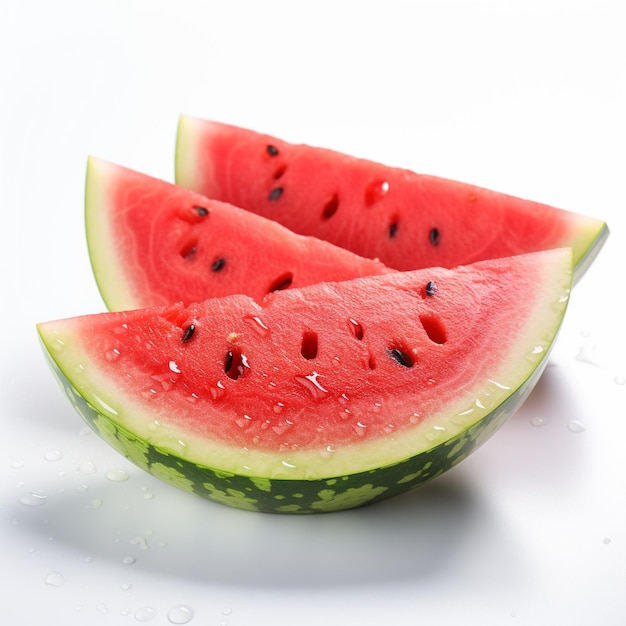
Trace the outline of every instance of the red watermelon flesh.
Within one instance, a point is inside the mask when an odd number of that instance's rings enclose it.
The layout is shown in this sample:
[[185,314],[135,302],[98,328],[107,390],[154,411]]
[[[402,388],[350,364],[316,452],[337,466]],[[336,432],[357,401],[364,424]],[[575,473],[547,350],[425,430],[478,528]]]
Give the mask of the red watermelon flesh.
[[88,245],[93,270],[102,296],[109,309],[115,310],[164,305],[179,302],[188,303],[235,293],[244,293],[258,299],[273,291],[293,287],[300,287],[325,280],[340,281],[362,276],[382,274],[391,271],[378,261],[360,257],[348,251],[316,238],[297,235],[275,222],[225,203],[212,200],[179,186],[91,156],[88,164],[85,199],[85,214]]
[[576,280],[582,275],[598,253],[608,234],[606,224],[600,220],[464,183],[384,165],[321,148],[292,144],[272,136],[233,126],[181,115],[178,134],[176,161],[176,182],[213,198],[229,202],[279,222],[295,232],[315,236],[369,258],[377,258],[388,266],[402,271],[433,266],[452,267],[481,260],[559,247],[572,247]]
[[548,353],[564,313],[569,291],[571,255],[567,249],[486,261],[452,270],[440,268],[387,274],[272,293],[259,303],[244,294],[211,299],[198,304],[86,316],[39,325],[39,330],[52,358],[77,392],[108,419],[154,445],[183,447],[186,460],[230,472],[267,476],[285,473],[297,478],[337,471],[372,469],[411,456],[421,446],[431,447],[424,434],[435,429],[449,438],[488,414],[524,386]]

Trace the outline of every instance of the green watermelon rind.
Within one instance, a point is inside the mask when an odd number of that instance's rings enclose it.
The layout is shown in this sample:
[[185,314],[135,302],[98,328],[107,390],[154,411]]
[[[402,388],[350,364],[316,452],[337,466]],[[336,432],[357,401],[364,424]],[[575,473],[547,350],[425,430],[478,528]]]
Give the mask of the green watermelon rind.
[[75,388],[46,349],[45,353],[58,380],[75,409],[98,436],[138,467],[170,485],[212,501],[243,510],[271,513],[306,514],[338,511],[367,505],[393,497],[415,488],[449,470],[462,461],[494,434],[521,405],[532,390],[547,364],[549,352],[545,352],[542,359],[526,380],[501,403],[479,420],[449,439],[404,460],[382,467],[356,473],[316,479],[286,479],[239,475],[188,461],[138,437],[88,402]]

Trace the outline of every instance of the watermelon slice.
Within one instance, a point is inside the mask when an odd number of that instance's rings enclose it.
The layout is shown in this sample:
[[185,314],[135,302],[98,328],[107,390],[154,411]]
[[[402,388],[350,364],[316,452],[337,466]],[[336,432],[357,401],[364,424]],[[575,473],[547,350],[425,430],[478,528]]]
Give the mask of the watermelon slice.
[[186,189],[103,160],[92,157],[88,161],[85,200],[86,231],[91,262],[101,295],[110,310],[116,310],[165,305],[177,302],[189,303],[240,292],[260,300],[269,292],[290,287],[299,287],[325,280],[340,281],[361,276],[381,274],[391,271],[378,261],[359,257],[351,252],[315,238],[295,234],[277,223],[221,202],[210,200]]
[[292,231],[321,238],[365,257],[380,259],[385,265],[400,271],[433,266],[452,267],[481,260],[558,247],[572,247],[575,268],[574,281],[578,280],[595,258],[609,233],[603,221],[467,184],[379,164],[325,149],[291,144],[274,137],[233,126],[182,115],[179,124],[176,154],[176,183],[213,198],[228,202],[281,223]]
[[88,315],[38,324],[40,336],[53,368],[79,413],[104,439],[140,467],[181,488],[225,504],[250,510],[296,513],[329,511],[355,507],[399,494],[453,467],[490,436],[525,399],[542,371],[566,310],[571,282],[571,250],[554,250],[486,261],[454,269],[435,268],[385,274],[274,292],[258,302],[246,295],[233,295],[192,304]]

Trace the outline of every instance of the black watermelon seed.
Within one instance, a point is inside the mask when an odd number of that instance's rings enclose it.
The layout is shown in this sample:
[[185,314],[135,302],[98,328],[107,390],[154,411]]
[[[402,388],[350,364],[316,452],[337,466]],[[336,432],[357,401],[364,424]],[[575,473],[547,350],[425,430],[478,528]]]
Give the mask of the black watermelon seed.
[[413,366],[413,361],[409,355],[405,352],[397,348],[389,349],[389,356],[403,366],[409,368]]
[[191,340],[191,339],[194,335],[196,329],[194,324],[190,324],[185,330],[183,337],[183,342],[187,342]]
[[389,225],[389,236],[390,238],[394,238],[397,234],[398,229],[398,225],[397,222],[395,222]]
[[231,380],[237,380],[244,374],[244,367],[247,367],[246,358],[237,348],[227,351],[224,363],[224,372]]
[[435,295],[437,291],[437,286],[435,282],[433,281],[429,281],[425,287],[425,291],[426,295],[431,296]]
[[278,200],[282,195],[284,190],[282,187],[277,187],[273,189],[272,189],[268,197],[269,201],[273,202]]
[[208,215],[209,211],[205,207],[199,206],[195,206],[192,208],[196,211],[199,216],[203,217]]
[[231,370],[233,366],[233,362],[234,358],[233,352],[229,350],[226,355],[225,359],[224,368],[224,372],[228,374]]
[[430,243],[434,246],[438,246],[439,244],[440,238],[440,234],[438,229],[436,228],[432,228],[429,234],[429,239]]
[[218,257],[212,264],[210,268],[212,272],[218,272],[223,269],[226,263],[226,259],[222,257]]
[[266,148],[268,154],[273,157],[278,155],[279,151],[274,145],[268,144]]

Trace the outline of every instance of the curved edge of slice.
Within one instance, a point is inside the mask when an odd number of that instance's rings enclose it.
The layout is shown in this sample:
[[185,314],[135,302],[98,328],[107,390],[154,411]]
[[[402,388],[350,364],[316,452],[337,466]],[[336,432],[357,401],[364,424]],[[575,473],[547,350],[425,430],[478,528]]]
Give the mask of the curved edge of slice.
[[115,173],[115,166],[103,160],[90,156],[87,161],[84,204],[85,208],[85,229],[89,256],[93,274],[103,301],[109,310],[115,310],[123,308],[140,308],[144,303],[138,298],[133,282],[129,280],[128,268],[122,263],[123,256],[120,249],[124,245],[113,231],[109,216],[108,206],[114,202],[112,180]]
[[573,243],[576,247],[574,262],[574,266],[573,285],[576,285],[585,274],[601,251],[609,236],[610,232],[607,224],[601,220],[587,217],[585,223],[580,227],[579,235]]
[[154,306],[163,306],[177,302],[190,303],[241,292],[259,300],[272,291],[305,286],[323,281],[335,281],[392,272],[378,260],[360,257],[350,251],[313,237],[296,234],[274,221],[223,202],[212,200],[183,187],[92,156],[88,161],[85,189],[85,219],[88,249],[93,272],[102,297],[109,310],[124,310]]
[[[542,267],[532,282],[537,301],[522,328],[517,328],[517,339],[501,364],[494,370],[488,386],[482,381],[460,391],[459,397],[444,415],[435,415],[434,424],[446,423],[446,435],[437,440],[427,437],[430,422],[407,437],[364,445],[355,444],[336,462],[332,459],[324,463],[326,473],[308,476],[305,468],[280,468],[280,475],[270,468],[259,473],[238,471],[232,466],[215,464],[208,460],[216,457],[213,450],[206,454],[206,442],[196,441],[186,435],[185,452],[175,445],[177,433],[173,433],[174,444],[162,445],[150,440],[150,424],[138,428],[136,420],[126,420],[108,405],[107,396],[85,384],[84,370],[89,368],[79,347],[68,350],[73,335],[58,331],[66,322],[49,322],[37,326],[46,354],[59,381],[76,409],[93,429],[107,442],[140,467],[175,486],[218,502],[245,509],[269,512],[294,513],[311,513],[351,508],[397,495],[439,475],[457,464],[493,434],[517,409],[530,393],[545,367],[567,307],[571,282],[571,251],[554,250],[526,256]],[[371,280],[394,281],[394,274]],[[61,353],[72,356],[65,361]]]

